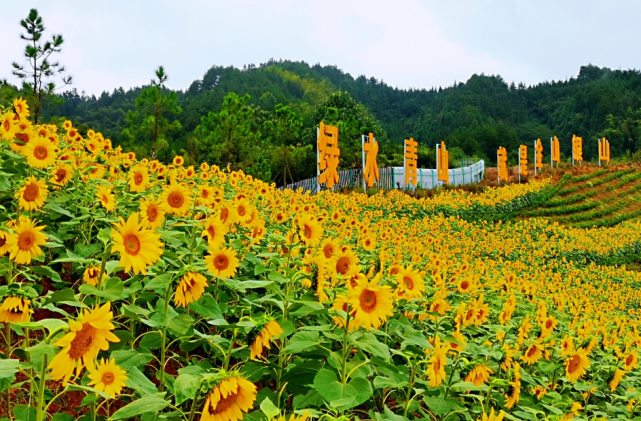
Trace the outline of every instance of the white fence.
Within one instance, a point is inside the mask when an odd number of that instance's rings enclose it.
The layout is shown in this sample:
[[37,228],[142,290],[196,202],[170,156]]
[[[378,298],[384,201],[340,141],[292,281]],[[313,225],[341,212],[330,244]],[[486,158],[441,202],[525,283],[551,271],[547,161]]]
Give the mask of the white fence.
[[[479,182],[484,179],[485,173],[484,161],[481,160],[469,166],[449,170],[450,185],[461,185]],[[379,168],[380,179],[376,186],[382,189],[401,189],[405,188],[405,174],[404,167]],[[339,171],[339,181],[333,189],[340,189],[344,187],[363,187],[363,178],[362,169],[349,169]],[[430,189],[443,185],[444,183],[437,180],[437,169],[417,169],[417,187],[421,188]],[[318,187],[316,177],[299,181],[295,183],[287,185],[287,189],[292,189],[296,190],[301,188],[305,191],[310,191],[315,192]],[[411,185],[410,189],[416,188]]]

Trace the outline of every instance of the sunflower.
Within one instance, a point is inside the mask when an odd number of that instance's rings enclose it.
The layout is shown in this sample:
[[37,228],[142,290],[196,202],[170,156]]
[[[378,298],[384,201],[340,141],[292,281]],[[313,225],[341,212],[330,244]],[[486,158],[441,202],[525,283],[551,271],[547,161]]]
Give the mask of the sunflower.
[[88,365],[89,377],[92,380],[87,385],[92,386],[97,390],[103,392],[111,397],[115,397],[120,394],[122,390],[126,385],[125,383],[128,378],[127,372],[119,367],[113,358],[107,361],[103,358],[97,365]]
[[274,338],[278,338],[283,332],[282,328],[280,326],[275,320],[271,320],[263,326],[259,333],[255,338],[253,343],[251,347],[250,359],[253,360],[257,357],[262,355],[263,347],[270,349],[270,341],[273,341]]
[[28,107],[27,101],[21,97],[19,98],[15,98],[13,101],[13,107],[17,114],[22,118],[26,118],[30,116],[29,105]]
[[189,272],[184,275],[177,286],[174,301],[177,307],[185,307],[192,302],[198,301],[202,296],[206,287],[208,286],[206,278],[202,275],[197,273]]
[[243,419],[243,413],[247,413],[251,409],[256,398],[256,387],[254,384],[234,373],[230,373],[215,386],[207,396],[202,412],[200,421],[238,421]]
[[[214,193],[214,189],[207,185],[199,185],[198,188],[198,202],[203,205],[208,205],[212,203],[216,197]],[[205,175],[206,173],[201,174]]]
[[358,272],[358,265],[359,259],[354,252],[348,249],[344,251],[337,250],[336,254],[332,257],[332,262],[329,267],[333,270],[336,275],[340,274],[345,276],[352,272]]
[[490,374],[494,373],[492,369],[491,369],[485,365],[479,365],[472,369],[465,378],[465,382],[473,383],[474,385],[478,387],[485,384],[489,380]]
[[397,285],[396,295],[401,299],[411,300],[415,298],[421,298],[426,289],[422,277],[417,269],[413,269],[410,267],[401,271],[396,275]]
[[618,387],[625,374],[625,370],[617,369],[614,374],[613,378],[610,383],[611,392],[614,393]]
[[8,241],[8,240],[10,233],[0,230],[0,256],[2,256],[7,253],[9,248]]
[[145,229],[142,223],[140,222],[138,213],[131,214],[126,222],[119,216],[120,222],[115,224],[112,233],[112,238],[115,243],[112,248],[111,253],[119,252],[121,258],[119,263],[127,272],[133,268],[134,274],[146,274],[146,268],[159,260],[163,252],[163,245],[160,241],[160,235],[151,230]]
[[113,314],[111,310],[111,303],[107,302],[103,306],[90,311],[85,309],[83,315],[76,321],[70,321],[69,326],[70,331],[53,345],[63,348],[51,361],[48,367],[52,370],[51,375],[52,380],[63,380],[63,386],[67,384],[75,369],[77,375],[81,373],[83,366],[92,366],[100,350],[106,351],[109,347],[109,342],[120,342],[119,338],[113,334],[114,326],[112,322]]
[[217,213],[207,218],[204,222],[204,228],[201,234],[202,238],[207,238],[208,245],[213,248],[218,247],[225,243],[225,236],[228,231],[225,225],[221,222],[220,217]]
[[63,124],[63,128],[68,132],[73,128],[73,123],[69,120],[65,120]]
[[515,362],[514,367],[514,380],[509,383],[509,388],[507,394],[504,396],[507,400],[505,404],[505,408],[511,409],[515,404],[519,402],[520,398],[521,386],[521,376],[520,372],[521,368],[519,364]]
[[48,237],[41,232],[46,226],[35,227],[36,221],[25,217],[21,217],[18,222],[15,228],[15,233],[9,234],[7,240],[7,245],[10,255],[10,259],[19,264],[30,264],[32,259],[40,256],[43,252],[40,246],[45,245]]
[[99,185],[97,188],[96,197],[101,204],[107,212],[112,212],[116,210],[115,196],[112,192],[112,190],[109,186]]
[[372,251],[376,248],[377,244],[376,239],[373,235],[366,235],[359,241],[359,245],[366,251]]
[[503,421],[505,413],[504,411],[500,411],[499,415],[495,415],[495,412],[493,407],[492,409],[489,415],[488,415],[484,412],[483,411],[482,419],[477,419],[477,421]]
[[129,188],[131,192],[142,192],[146,190],[149,186],[149,174],[146,167],[142,165],[137,165],[129,171],[128,176],[128,180]]
[[141,201],[140,210],[141,222],[145,228],[152,230],[158,229],[163,223],[165,219],[165,212],[162,206],[159,198],[148,197]]
[[66,186],[72,178],[74,173],[73,168],[71,165],[61,162],[60,162],[53,169],[50,174],[51,178],[49,180],[50,184],[52,184],[54,189],[58,190],[62,187]]
[[243,225],[247,224],[251,220],[252,216],[252,212],[253,210],[251,205],[247,199],[243,197],[235,200],[232,206],[235,216],[235,221]]
[[[342,311],[346,313],[349,309],[349,299],[347,295],[341,294],[337,294],[332,305],[331,309],[337,311]],[[341,315],[334,315],[333,319],[336,325],[340,328],[344,328],[346,323],[345,318]],[[351,319],[349,323],[349,330],[353,330],[354,326],[353,313],[352,309]]]
[[[99,266],[94,266],[86,268],[83,275],[83,282],[93,286],[97,286],[99,282],[99,277],[101,270],[101,266],[97,265]],[[102,279],[103,281],[106,275],[103,272]]]
[[15,136],[19,129],[18,123],[15,118],[16,115],[12,112],[7,112],[1,116],[0,123],[0,134],[2,140],[13,141]]
[[173,165],[180,166],[182,166],[184,163],[184,158],[181,156],[175,156],[173,159]]
[[205,262],[209,272],[216,276],[224,278],[230,278],[235,275],[239,265],[239,261],[234,252],[229,248],[213,247],[209,249],[209,255],[205,257]]
[[521,357],[524,362],[530,365],[535,364],[542,356],[542,350],[543,350],[542,346],[537,343],[532,343],[526,350]]
[[17,192],[14,197],[18,198],[19,208],[27,211],[38,210],[43,206],[49,193],[44,180],[37,180],[34,176],[30,176],[23,186]]
[[434,349],[432,355],[428,361],[427,372],[430,387],[439,387],[446,378],[445,365],[446,367],[446,357],[448,349],[447,346],[443,346],[437,335],[434,345]]
[[567,359],[565,364],[566,372],[566,376],[571,383],[579,379],[586,374],[586,370],[590,367],[590,361],[586,354],[585,350],[581,349],[577,351]]
[[192,203],[191,192],[181,184],[172,182],[170,185],[163,187],[163,191],[160,196],[160,200],[164,209],[168,213],[180,216],[184,216],[190,208]]
[[47,139],[42,137],[37,136],[29,141],[21,152],[26,156],[27,162],[31,167],[41,169],[50,167],[56,164],[57,152],[56,146]]
[[31,301],[21,296],[7,296],[0,306],[0,322],[5,323],[27,323],[30,319],[30,314],[34,312],[30,308]]
[[299,217],[298,221],[299,235],[302,242],[309,246],[313,247],[319,244],[323,234],[323,228],[313,216],[307,214]]
[[104,164],[96,163],[92,163],[87,167],[88,171],[88,174],[87,178],[91,180],[92,179],[102,179],[107,171],[107,169]]
[[363,327],[369,331],[373,326],[376,330],[389,316],[393,316],[393,292],[389,286],[377,286],[382,276],[378,273],[370,282],[356,287],[349,295],[349,300],[354,312],[355,328]]
[[[635,369],[638,363],[638,359],[639,359],[638,355],[636,351],[633,351],[627,356],[623,362],[624,363],[624,367],[626,371],[631,371]],[[1,248],[0,249],[0,255],[2,255]]]
[[322,253],[326,259],[331,259],[339,250],[339,245],[329,238],[326,238],[321,244],[320,249]]
[[568,335],[566,335],[562,341],[560,345],[561,351],[561,356],[567,356],[573,353],[574,353],[573,337]]

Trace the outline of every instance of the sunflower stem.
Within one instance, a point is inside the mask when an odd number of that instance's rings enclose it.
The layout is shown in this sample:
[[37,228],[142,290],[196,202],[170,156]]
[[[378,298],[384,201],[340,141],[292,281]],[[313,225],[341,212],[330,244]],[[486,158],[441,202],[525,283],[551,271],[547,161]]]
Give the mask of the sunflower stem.
[[233,335],[229,346],[228,351],[226,354],[224,365],[224,371],[227,371],[228,369],[233,349],[233,344],[234,344],[238,329],[234,329]]
[[[101,291],[103,276],[105,271],[106,265],[107,260],[110,254],[109,250],[108,252],[108,248],[106,245],[105,252],[103,253],[100,271],[98,276],[98,280],[97,289]],[[101,296],[97,296],[96,299],[96,305],[100,305],[101,300]]]
[[42,369],[40,375],[40,382],[38,390],[37,409],[37,421],[45,421],[46,415],[44,411],[44,393],[45,387],[46,371],[48,360],[48,355],[44,353],[42,363]]
[[343,351],[342,370],[341,374],[342,382],[345,385],[347,381],[347,359],[348,351],[347,340],[349,325],[350,312],[351,308],[348,307],[348,310],[346,314],[346,318],[343,335]]
[[197,398],[198,394],[196,394],[196,395],[192,401],[192,402],[188,419],[188,421],[193,421],[195,413],[196,404],[197,402]]

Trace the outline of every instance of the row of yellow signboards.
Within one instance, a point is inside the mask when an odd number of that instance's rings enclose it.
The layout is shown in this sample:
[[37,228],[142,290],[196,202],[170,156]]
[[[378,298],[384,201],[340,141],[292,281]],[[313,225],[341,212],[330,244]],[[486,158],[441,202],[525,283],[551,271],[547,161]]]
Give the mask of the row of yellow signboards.
[[[324,184],[328,188],[333,188],[339,180],[338,166],[340,158],[339,137],[339,127],[326,125],[322,121],[317,133],[318,185]],[[379,146],[373,134],[362,135],[363,169],[364,187],[372,187],[379,181],[380,177],[377,161]],[[412,138],[404,140],[404,168],[405,186],[409,187],[417,185],[418,142]],[[449,184],[449,153],[444,142],[440,142],[436,147],[437,174],[438,181]],[[497,152],[498,174],[498,181],[508,181],[507,158],[507,151],[505,147],[499,147]],[[583,138],[574,135],[572,141],[572,164],[583,162]],[[526,145],[520,145],[519,152],[519,177],[528,175],[528,153]],[[536,176],[537,170],[543,169],[543,148],[541,140],[537,139],[534,143],[535,157],[534,168]],[[555,135],[550,139],[551,145],[551,166],[560,164],[560,143]],[[599,142],[599,162],[610,162],[610,145],[605,137]]]

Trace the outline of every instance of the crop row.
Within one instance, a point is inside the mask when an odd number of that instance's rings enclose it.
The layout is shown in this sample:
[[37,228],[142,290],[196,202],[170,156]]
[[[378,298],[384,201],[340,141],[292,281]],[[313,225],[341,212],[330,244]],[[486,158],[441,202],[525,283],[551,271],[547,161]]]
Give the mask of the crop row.
[[562,215],[580,212],[586,211],[595,208],[599,204],[596,202],[587,202],[578,205],[572,206],[563,206],[552,208],[545,208],[532,211],[526,213],[526,216],[533,217],[540,217],[549,216]]
[[605,207],[600,209],[595,209],[589,212],[572,214],[566,217],[559,219],[559,222],[568,223],[572,223],[595,219],[601,218],[612,213],[622,209],[629,203],[620,199],[615,205],[609,207]]
[[569,194],[573,193],[583,188],[592,188],[608,182],[622,177],[630,173],[635,171],[635,169],[627,169],[625,170],[619,171],[611,174],[606,177],[594,181],[584,185],[575,186],[559,191],[559,196],[565,196]]
[[598,227],[596,228],[605,227],[610,227],[618,224],[625,221],[641,216],[641,210],[637,210],[635,211],[618,215],[611,218],[602,219],[596,222],[590,221],[585,222],[574,225],[574,227],[579,228],[585,228]]

